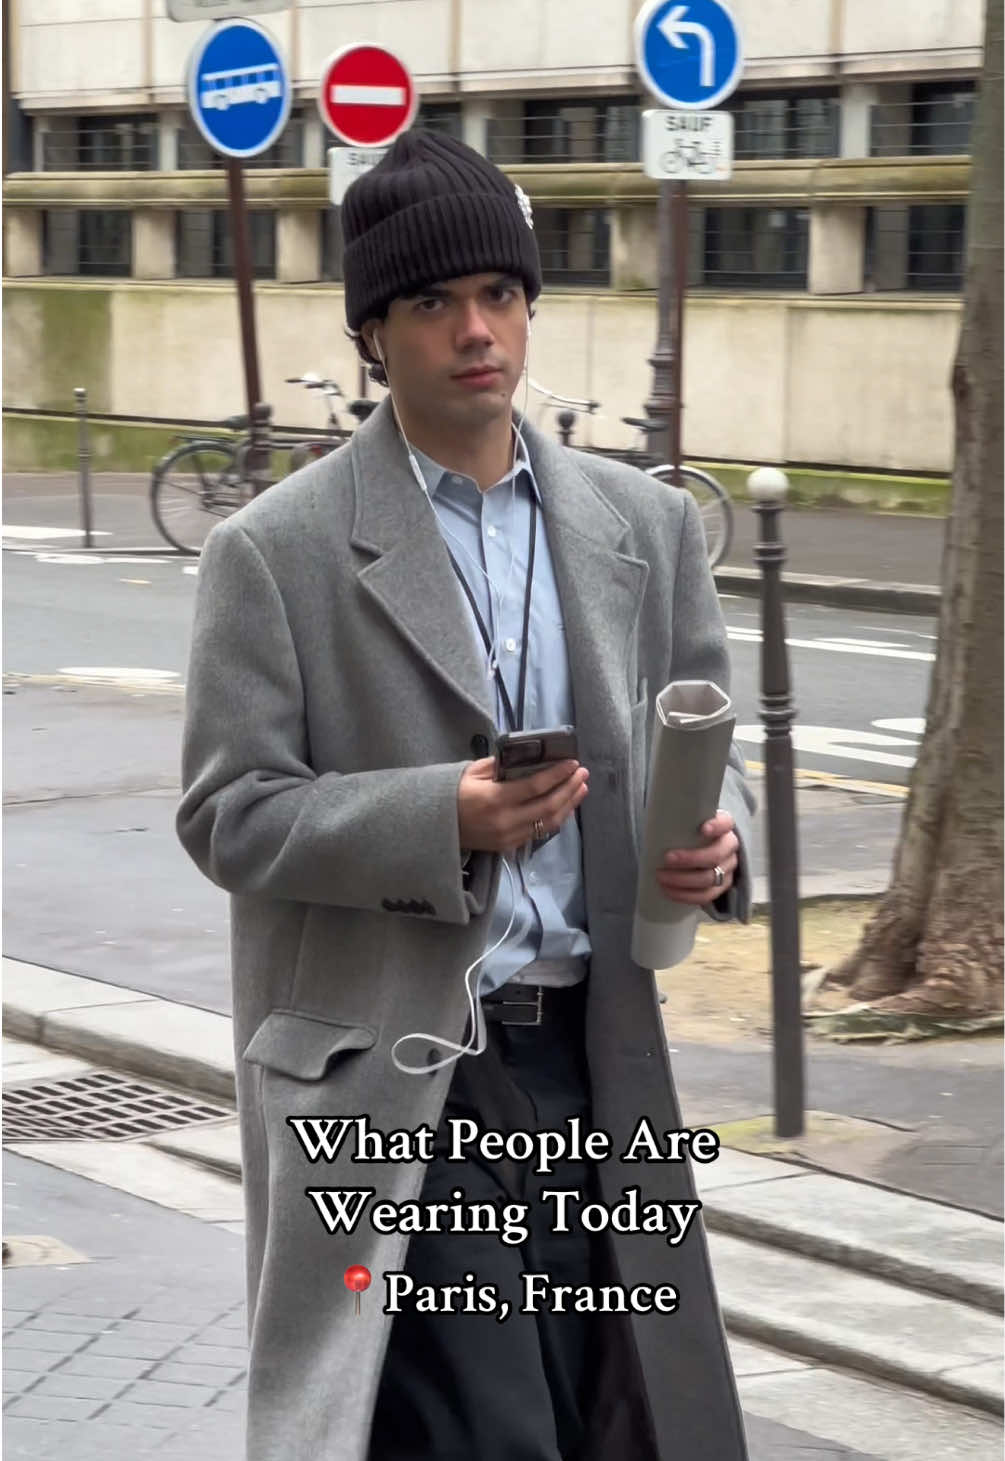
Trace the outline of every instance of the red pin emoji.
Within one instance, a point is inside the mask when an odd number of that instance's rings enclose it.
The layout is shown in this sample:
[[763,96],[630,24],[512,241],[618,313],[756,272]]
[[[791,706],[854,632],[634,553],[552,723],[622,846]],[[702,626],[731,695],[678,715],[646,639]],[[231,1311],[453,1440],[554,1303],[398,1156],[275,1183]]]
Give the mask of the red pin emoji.
[[364,1265],[352,1265],[345,1270],[344,1281],[347,1288],[355,1294],[355,1315],[360,1315],[360,1295],[371,1285],[371,1273]]

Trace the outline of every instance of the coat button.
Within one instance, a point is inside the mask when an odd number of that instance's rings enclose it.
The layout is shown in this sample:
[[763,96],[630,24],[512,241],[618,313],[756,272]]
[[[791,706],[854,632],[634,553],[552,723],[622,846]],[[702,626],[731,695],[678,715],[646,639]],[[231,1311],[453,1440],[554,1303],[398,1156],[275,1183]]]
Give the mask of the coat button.
[[475,734],[471,739],[470,745],[472,753],[476,759],[481,759],[487,757],[489,753],[489,742],[486,736],[479,734]]

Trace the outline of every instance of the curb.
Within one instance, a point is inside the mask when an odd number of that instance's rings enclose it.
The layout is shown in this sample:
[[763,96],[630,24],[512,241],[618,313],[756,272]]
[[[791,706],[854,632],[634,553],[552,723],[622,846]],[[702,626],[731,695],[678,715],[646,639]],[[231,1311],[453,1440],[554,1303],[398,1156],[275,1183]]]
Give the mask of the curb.
[[[809,1233],[764,1217],[727,1211],[717,1206],[714,1195],[703,1202],[703,1213],[708,1229],[823,1261],[892,1282],[913,1290],[957,1301],[999,1316],[1003,1311],[1002,1289],[993,1284],[938,1269],[853,1242],[843,1241],[816,1233]],[[817,1171],[821,1169],[803,1167],[804,1171]]]
[[[713,1248],[723,1245],[719,1263],[736,1281],[721,1308],[730,1332],[826,1364],[834,1364],[994,1415],[1002,1413],[999,1362],[988,1352],[998,1350],[1002,1296],[998,1273],[999,1225],[994,1220],[774,1159],[725,1148],[715,1170],[696,1176]],[[234,1052],[230,1017],[21,961],[3,959],[5,1032],[113,1068],[235,1103]],[[231,1179],[241,1179],[236,1129],[223,1134],[218,1126],[212,1130],[162,1133],[151,1143],[167,1153]],[[874,1320],[888,1302],[894,1315],[909,1294],[923,1326],[901,1354],[894,1334],[872,1327],[860,1334],[834,1298],[844,1277],[861,1291]],[[824,1298],[818,1311],[806,1308],[808,1264],[816,1264]],[[950,1354],[943,1359],[938,1330],[947,1324]],[[751,1287],[750,1275],[767,1266],[765,1285]],[[793,1313],[780,1298],[793,1285]],[[959,1342],[976,1325],[981,1341]]]
[[[938,617],[941,601],[941,591],[937,586],[909,584],[880,584],[873,581],[832,576],[782,574],[782,583],[786,600],[793,602],[805,602],[836,607],[848,607]],[[759,570],[727,567],[714,569],[714,579],[718,590],[748,597],[761,597],[761,575]]]
[[861,1352],[848,1345],[762,1315],[722,1302],[721,1306],[725,1327],[733,1334],[798,1356],[866,1375],[871,1379],[886,1380],[901,1387],[996,1416],[1003,1415],[1003,1399],[991,1386],[972,1380],[954,1379],[951,1371],[926,1373],[893,1357]]

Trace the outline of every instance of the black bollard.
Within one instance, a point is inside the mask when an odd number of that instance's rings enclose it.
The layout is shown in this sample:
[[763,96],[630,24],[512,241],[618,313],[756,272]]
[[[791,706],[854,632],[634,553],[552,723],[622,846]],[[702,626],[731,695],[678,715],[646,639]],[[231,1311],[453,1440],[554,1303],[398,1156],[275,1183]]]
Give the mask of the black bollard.
[[800,1136],[805,1128],[805,1093],[798,885],[798,856],[791,724],[797,712],[792,704],[781,569],[786,556],[779,523],[789,485],[785,474],[773,468],[761,468],[749,475],[748,486],[760,524],[760,538],[753,550],[762,575],[761,718],[764,725],[764,777],[768,837],[773,999],[775,1118],[776,1135],[783,1138]]
[[567,409],[558,413],[557,421],[558,421],[560,441],[563,446],[571,446],[572,433],[576,418],[576,412]]
[[93,546],[92,526],[93,522],[90,477],[90,463],[89,434],[87,410],[87,393],[85,387],[74,388],[74,395],[77,407],[78,423],[78,469],[82,524],[85,549]]
[[250,440],[247,459],[248,473],[253,495],[257,497],[262,492],[272,485],[271,464],[271,452],[269,443],[271,416],[271,405],[259,402],[252,408],[250,428]]

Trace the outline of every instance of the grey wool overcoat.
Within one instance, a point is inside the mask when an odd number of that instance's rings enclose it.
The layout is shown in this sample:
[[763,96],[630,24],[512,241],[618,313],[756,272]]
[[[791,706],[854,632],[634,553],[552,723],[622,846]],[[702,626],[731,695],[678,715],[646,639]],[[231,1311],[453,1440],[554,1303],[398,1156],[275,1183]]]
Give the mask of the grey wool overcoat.
[[[375,1186],[380,1199],[417,1199],[425,1171],[421,1161],[359,1165],[350,1139],[334,1162],[307,1163],[287,1117],[365,1115],[383,1132],[437,1125],[452,1070],[402,1075],[389,1059],[396,1038],[420,1030],[462,1042],[468,1009],[461,976],[482,951],[501,864],[495,855],[477,852],[464,885],[455,798],[462,771],[495,737],[491,682],[432,511],[413,479],[386,400],[343,448],[280,483],[211,532],[201,558],[187,696],[179,838],[202,872],[232,895],[232,979],[245,1190],[250,1339],[248,1461],[364,1461],[388,1328],[382,1274],[402,1268],[408,1236],[380,1234],[364,1219],[352,1236],[329,1234],[305,1188]],[[681,1126],[653,974],[633,964],[629,951],[654,695],[672,678],[729,680],[725,634],[694,500],[626,465],[564,448],[524,426],[561,598],[581,758],[592,774],[581,818],[591,960],[586,1033],[595,1126],[612,1134],[614,1158],[598,1165],[606,1203],[623,1201],[622,1188],[641,1185],[645,1201],[689,1201],[695,1194],[686,1164],[619,1161],[642,1114],[660,1131]],[[679,1312],[631,1320],[664,1461],[743,1461],[743,1427],[703,1234],[696,1223],[676,1249],[660,1233],[617,1236],[616,1253],[623,1284],[672,1284],[681,1291]],[[720,796],[746,844],[752,804],[735,751]],[[342,1276],[350,1264],[368,1266],[374,1281],[357,1318]],[[737,917],[749,916],[745,877],[730,896]]]

